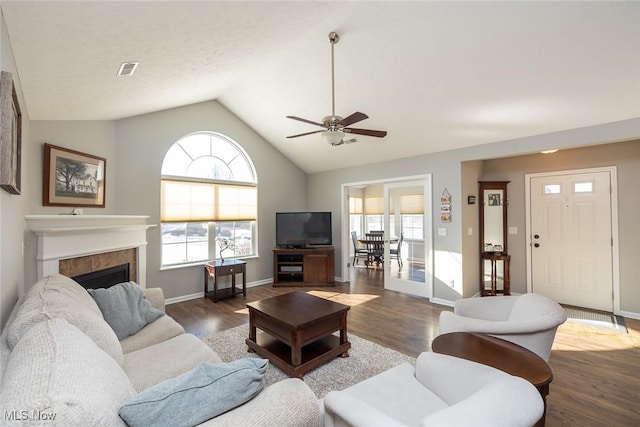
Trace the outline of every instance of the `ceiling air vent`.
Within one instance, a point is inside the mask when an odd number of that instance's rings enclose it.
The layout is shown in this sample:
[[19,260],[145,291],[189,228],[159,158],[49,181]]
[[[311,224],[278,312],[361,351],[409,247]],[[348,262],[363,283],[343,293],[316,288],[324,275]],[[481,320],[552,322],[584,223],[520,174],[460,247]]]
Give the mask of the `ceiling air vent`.
[[133,74],[139,63],[137,62],[123,62],[120,67],[118,71],[117,76],[128,76]]

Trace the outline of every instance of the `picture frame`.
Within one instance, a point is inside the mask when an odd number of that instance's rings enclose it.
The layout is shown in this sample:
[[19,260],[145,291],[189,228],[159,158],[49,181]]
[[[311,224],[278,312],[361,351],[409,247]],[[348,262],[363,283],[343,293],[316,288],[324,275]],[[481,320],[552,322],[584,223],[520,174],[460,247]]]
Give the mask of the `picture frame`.
[[106,159],[101,157],[45,143],[44,148],[43,206],[94,207],[105,207]]
[[0,74],[0,186],[10,194],[21,195],[21,149],[22,117],[17,95],[13,81],[11,72],[2,71]]
[[491,193],[493,194],[488,194],[488,205],[491,206],[501,206],[501,197],[500,193]]

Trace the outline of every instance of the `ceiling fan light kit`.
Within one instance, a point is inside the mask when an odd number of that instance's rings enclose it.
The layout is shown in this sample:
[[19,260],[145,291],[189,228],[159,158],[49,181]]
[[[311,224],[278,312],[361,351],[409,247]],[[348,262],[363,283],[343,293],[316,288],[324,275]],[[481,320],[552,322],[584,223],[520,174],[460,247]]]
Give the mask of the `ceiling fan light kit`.
[[331,75],[332,97],[332,114],[323,118],[321,123],[294,116],[285,116],[288,118],[321,127],[325,129],[288,136],[286,138],[294,138],[319,133],[333,146],[341,145],[346,142],[349,143],[356,142],[355,138],[350,138],[349,141],[344,141],[345,133],[357,134],[381,138],[386,136],[387,132],[376,130],[351,128],[347,127],[368,118],[366,114],[360,112],[356,112],[344,118],[335,114],[335,89],[334,66],[334,45],[341,39],[335,31],[328,34],[331,45]]
[[322,131],[322,135],[327,141],[327,142],[334,146],[343,144],[343,137],[345,136],[344,132],[342,132],[338,130],[332,131],[334,130],[328,130],[323,132]]

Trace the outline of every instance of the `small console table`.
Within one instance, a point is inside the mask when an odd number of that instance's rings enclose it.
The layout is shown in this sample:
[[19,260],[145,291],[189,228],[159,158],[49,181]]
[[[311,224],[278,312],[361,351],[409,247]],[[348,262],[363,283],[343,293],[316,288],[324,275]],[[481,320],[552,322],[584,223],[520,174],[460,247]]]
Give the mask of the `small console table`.
[[[481,275],[480,292],[482,297],[490,295],[494,296],[498,294],[510,295],[510,256],[504,253],[492,252],[482,252],[480,257],[481,269],[480,267]],[[502,289],[498,289],[498,263],[502,262],[502,285],[503,283]],[[490,263],[490,277],[489,281],[486,281],[485,260]],[[489,287],[487,290],[487,283]]]
[[[242,293],[246,298],[246,261],[232,259],[228,259],[223,261],[217,260],[207,262],[204,266],[204,295],[216,302],[222,299],[234,297],[238,294]],[[218,278],[225,276],[231,276],[232,283],[230,288],[224,288],[220,289],[218,285],[219,283]],[[236,286],[236,274],[242,274],[242,288]],[[211,277],[213,282],[213,290],[209,291],[209,277]]]

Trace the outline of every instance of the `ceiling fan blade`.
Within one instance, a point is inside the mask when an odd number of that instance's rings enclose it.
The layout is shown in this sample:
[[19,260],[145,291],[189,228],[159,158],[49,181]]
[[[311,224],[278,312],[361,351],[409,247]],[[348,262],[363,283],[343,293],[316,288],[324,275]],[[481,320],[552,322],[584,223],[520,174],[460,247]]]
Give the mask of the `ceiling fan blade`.
[[322,127],[325,127],[325,125],[321,123],[320,123],[305,119],[294,116],[286,116],[287,118],[303,122],[314,125]]
[[325,132],[325,130],[316,130],[318,131],[314,131],[298,134],[285,137],[287,138],[294,138],[309,135],[322,132]]
[[345,127],[355,123],[359,122],[368,118],[369,117],[365,114],[360,112],[356,112],[343,119],[339,122],[337,123]]
[[358,134],[368,136],[378,137],[381,138],[386,136],[388,132],[384,131],[366,129],[350,128],[345,128],[344,127],[343,132],[347,133]]

